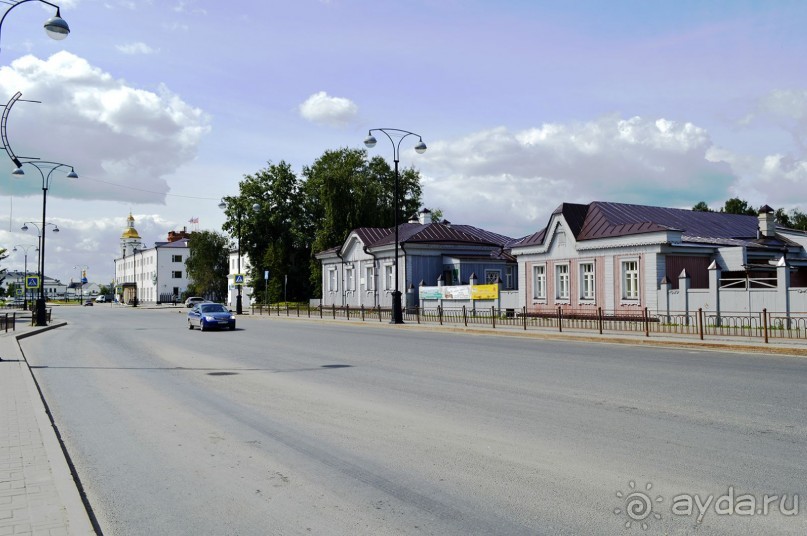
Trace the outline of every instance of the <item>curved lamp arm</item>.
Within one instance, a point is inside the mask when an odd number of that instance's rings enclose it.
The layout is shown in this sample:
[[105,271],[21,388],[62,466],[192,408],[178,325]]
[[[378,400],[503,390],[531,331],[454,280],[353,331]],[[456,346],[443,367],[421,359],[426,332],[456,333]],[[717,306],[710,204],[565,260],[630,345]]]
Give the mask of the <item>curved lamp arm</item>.
[[45,31],[52,39],[61,40],[67,37],[70,32],[69,26],[65,20],[61,18],[59,6],[45,0],[18,0],[7,9],[0,20],[0,35],[2,31],[2,25],[7,15],[16,7],[24,3],[32,1],[37,1],[50,6],[56,8],[56,12],[55,16],[48,19],[44,24]]

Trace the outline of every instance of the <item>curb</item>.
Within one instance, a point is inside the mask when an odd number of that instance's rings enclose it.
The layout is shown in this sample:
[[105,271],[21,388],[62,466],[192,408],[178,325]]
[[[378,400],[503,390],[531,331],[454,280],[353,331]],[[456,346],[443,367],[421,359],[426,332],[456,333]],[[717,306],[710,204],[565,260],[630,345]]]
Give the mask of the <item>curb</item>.
[[83,488],[48,407],[38,383],[19,343],[20,340],[61,327],[66,326],[68,322],[57,322],[45,327],[31,329],[12,336],[19,359],[24,363],[28,373],[23,375],[29,395],[34,406],[34,412],[57,492],[62,501],[68,526],[68,535],[101,535],[97,522],[90,521],[94,516],[83,492]]

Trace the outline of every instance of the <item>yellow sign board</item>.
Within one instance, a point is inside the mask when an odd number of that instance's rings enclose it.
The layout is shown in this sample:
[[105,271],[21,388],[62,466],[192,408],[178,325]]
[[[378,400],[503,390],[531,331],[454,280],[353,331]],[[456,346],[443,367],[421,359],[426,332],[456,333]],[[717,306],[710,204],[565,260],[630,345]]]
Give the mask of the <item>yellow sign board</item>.
[[499,288],[499,284],[487,284],[485,285],[475,285],[471,287],[471,299],[476,300],[494,300],[498,298]]

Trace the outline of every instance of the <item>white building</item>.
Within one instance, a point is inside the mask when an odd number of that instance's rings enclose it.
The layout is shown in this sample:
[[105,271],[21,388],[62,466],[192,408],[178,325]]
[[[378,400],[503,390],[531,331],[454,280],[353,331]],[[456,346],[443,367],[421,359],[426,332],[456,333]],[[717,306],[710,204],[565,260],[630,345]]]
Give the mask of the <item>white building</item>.
[[145,247],[134,225],[134,219],[131,213],[127,219],[127,226],[121,237],[121,256],[115,259],[115,296],[121,303],[128,304],[133,302],[136,296],[138,302],[166,303],[180,300],[189,283],[185,267],[185,263],[191,251],[188,246],[189,236],[185,230],[178,232],[168,232],[168,242],[156,242],[153,248]]
[[252,283],[248,275],[251,269],[249,258],[243,251],[240,258],[240,273],[239,270],[239,264],[238,249],[229,251],[229,271],[227,279],[227,286],[226,305],[230,308],[235,308],[237,303],[238,287],[235,283],[236,277],[239,273],[244,275],[244,284],[242,288],[242,307],[245,308],[251,307],[253,300],[253,295],[254,291]]

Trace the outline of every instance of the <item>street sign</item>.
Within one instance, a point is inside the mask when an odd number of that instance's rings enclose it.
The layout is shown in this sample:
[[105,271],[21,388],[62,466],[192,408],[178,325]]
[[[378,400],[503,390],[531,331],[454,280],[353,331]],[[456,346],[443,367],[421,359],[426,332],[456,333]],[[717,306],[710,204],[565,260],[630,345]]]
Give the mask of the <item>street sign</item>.
[[39,288],[39,277],[37,276],[27,276],[26,281],[26,288],[31,289]]
[[18,296],[18,297],[23,295],[23,289],[19,288],[17,288],[15,292],[16,292],[16,296]]
[[244,274],[235,274],[234,281],[234,285],[237,286],[243,286],[244,284]]
[[269,270],[265,270],[264,275],[264,279],[267,280],[269,279]]

